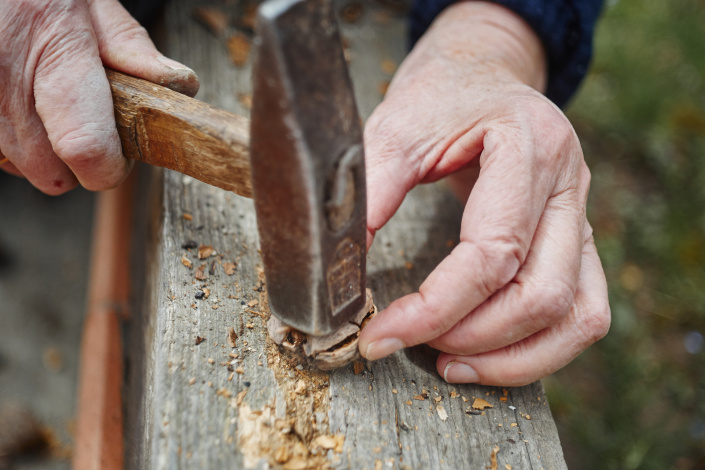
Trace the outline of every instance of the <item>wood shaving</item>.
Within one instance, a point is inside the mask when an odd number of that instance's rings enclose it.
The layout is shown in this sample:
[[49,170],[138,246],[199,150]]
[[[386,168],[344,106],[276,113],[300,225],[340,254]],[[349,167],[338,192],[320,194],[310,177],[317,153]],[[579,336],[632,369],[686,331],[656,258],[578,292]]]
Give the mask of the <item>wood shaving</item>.
[[284,446],[281,446],[275,451],[274,456],[274,461],[277,463],[282,464],[288,461],[289,459],[289,453],[288,449]]
[[338,453],[342,452],[342,445],[341,445],[344,440],[344,436],[341,435],[337,436],[322,435],[315,438],[311,444],[315,447],[319,447],[327,450],[331,450],[340,448],[340,451]]
[[442,405],[440,405],[440,404],[436,406],[436,410],[440,419],[445,422],[446,421],[448,417],[447,413],[445,409]]
[[490,457],[490,466],[486,468],[490,470],[497,470],[498,466],[497,465],[497,454],[500,450],[498,445],[497,446],[496,444],[492,450]]
[[416,395],[412,398],[414,398],[414,400],[424,401],[426,398],[425,396],[421,395]]
[[204,298],[207,299],[209,298],[211,292],[209,291],[211,290],[207,288],[203,288],[202,291],[204,294]]
[[486,408],[493,408],[493,405],[486,401],[486,400],[479,398],[475,398],[475,399],[472,405],[471,405],[473,409],[479,410],[483,410]]
[[240,406],[242,403],[247,393],[247,389],[246,389],[244,390],[243,390],[237,394],[235,402],[236,406]]
[[207,362],[210,364],[214,364],[214,362],[215,362],[213,358],[208,358]]
[[236,347],[236,343],[237,335],[235,331],[234,327],[229,327],[227,330],[227,337],[226,339],[228,344],[231,348],[235,348]]
[[250,307],[253,307],[259,304],[259,301],[256,299],[254,299],[247,303],[247,305]]
[[244,370],[241,366],[236,369],[235,368],[235,372],[241,375],[244,374]]
[[227,262],[222,264],[222,266],[226,275],[231,276],[235,274],[236,266],[236,264],[231,262]]
[[192,262],[184,255],[182,255],[181,259],[181,263],[190,270],[192,267]]
[[198,258],[201,259],[205,259],[216,254],[216,252],[213,248],[213,247],[209,245],[205,245],[201,244],[198,249]]
[[353,368],[355,375],[358,375],[364,371],[365,367],[365,363],[359,360],[357,360],[353,362]]
[[197,280],[206,280],[207,276],[204,271],[206,265],[202,265],[195,271],[194,276]]
[[236,32],[227,39],[227,47],[230,59],[235,66],[240,67],[245,65],[250,55],[251,43],[250,39],[242,33]]
[[298,380],[296,384],[295,393],[301,395],[305,394],[306,390],[306,385],[305,381],[300,379],[301,380]]

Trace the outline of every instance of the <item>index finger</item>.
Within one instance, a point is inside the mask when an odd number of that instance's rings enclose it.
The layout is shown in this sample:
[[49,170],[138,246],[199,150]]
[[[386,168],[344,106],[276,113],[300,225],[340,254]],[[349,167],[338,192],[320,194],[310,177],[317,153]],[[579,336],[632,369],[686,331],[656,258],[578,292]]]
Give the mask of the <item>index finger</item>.
[[[384,311],[377,315],[361,333],[359,345],[362,355],[371,360],[381,358],[401,348],[427,342],[444,333],[513,278],[525,259],[547,200],[554,193],[571,182],[570,173],[577,173],[577,165],[573,168],[563,160],[576,157],[575,141],[560,139],[553,145],[545,141],[540,144],[532,140],[542,138],[545,131],[535,133],[533,129],[507,129],[503,126],[489,128],[474,138],[481,138],[484,147],[479,178],[465,208],[459,244],[426,279],[417,293],[408,295],[394,302]],[[458,142],[460,148],[473,142]]]
[[43,123],[54,152],[71,170],[83,186],[91,190],[101,190],[116,186],[127,174],[130,164],[124,157],[116,128],[110,88],[101,61],[86,2],[71,2],[62,9],[58,5],[51,24],[43,24],[44,29],[36,46],[43,46],[35,58],[34,91],[36,111]]

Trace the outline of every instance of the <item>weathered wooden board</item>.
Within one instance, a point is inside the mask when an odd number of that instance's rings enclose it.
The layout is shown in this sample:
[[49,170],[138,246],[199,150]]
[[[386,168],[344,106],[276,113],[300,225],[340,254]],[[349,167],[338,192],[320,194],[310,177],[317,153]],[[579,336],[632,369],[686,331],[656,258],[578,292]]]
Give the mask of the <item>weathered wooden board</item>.
[[[504,402],[502,388],[448,385],[435,373],[435,353],[427,347],[413,348],[355,370],[352,365],[327,375],[297,368],[285,362],[266,337],[265,322],[268,315],[252,201],[168,171],[150,182],[152,197],[144,197],[149,222],[142,225],[144,246],[136,259],[146,264],[145,279],[134,279],[141,288],[126,339],[129,353],[127,400],[127,460],[129,468],[370,468],[479,468],[565,468],[557,433],[540,383],[508,390]],[[382,308],[401,295],[414,291],[434,266],[449,252],[458,232],[462,207],[441,184],[414,189],[390,224],[380,231],[368,258],[368,277],[377,305]],[[235,113],[247,113],[239,98],[249,93],[249,67],[232,67],[222,42],[190,18],[192,2],[180,0],[167,7],[165,53],[193,67],[203,80],[199,98]],[[380,66],[385,59],[399,63],[405,51],[405,20],[380,3],[362,3],[362,15],[355,23],[344,23],[344,35],[349,39],[352,73],[361,113],[366,118],[381,98],[380,85],[390,78]],[[215,248],[217,254],[201,260],[196,249],[185,249],[189,241]],[[494,405],[483,412],[469,409],[475,396]],[[227,327],[234,327],[237,336],[235,348],[228,344]],[[231,276],[226,273],[225,262],[238,265]],[[205,288],[209,297],[196,299]],[[414,399],[427,392],[426,400]]]

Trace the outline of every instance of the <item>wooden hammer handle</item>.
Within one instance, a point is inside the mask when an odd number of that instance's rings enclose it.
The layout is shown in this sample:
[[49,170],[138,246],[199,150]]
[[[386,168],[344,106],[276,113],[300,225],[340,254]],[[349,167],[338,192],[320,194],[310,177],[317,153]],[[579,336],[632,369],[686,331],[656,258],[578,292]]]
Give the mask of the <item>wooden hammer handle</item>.
[[174,170],[215,186],[228,190],[245,197],[252,197],[249,155],[249,122],[247,118],[224,111],[205,103],[144,80],[106,69],[112,91],[117,126],[125,156],[153,165]]

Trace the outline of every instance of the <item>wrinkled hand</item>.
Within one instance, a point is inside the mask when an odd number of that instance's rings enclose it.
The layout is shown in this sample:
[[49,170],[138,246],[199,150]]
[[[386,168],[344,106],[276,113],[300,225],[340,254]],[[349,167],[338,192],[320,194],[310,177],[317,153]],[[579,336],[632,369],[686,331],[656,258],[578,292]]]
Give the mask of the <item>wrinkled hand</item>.
[[401,66],[385,98],[365,126],[368,185],[368,246],[374,235],[398,209],[406,193],[419,183],[430,182],[453,173],[455,187],[469,195],[463,216],[459,244],[424,281],[418,292],[398,299],[371,321],[360,337],[360,352],[369,359],[378,359],[404,347],[426,343],[441,351],[436,367],[447,382],[499,385],[524,385],[558,370],[608,331],[610,317],[605,278],[585,213],[590,177],[577,136],[563,113],[536,90],[545,87],[545,61],[540,43],[528,26],[512,13],[497,5],[480,2],[461,2],[445,10]]
[[198,91],[198,81],[194,71],[163,56],[157,51],[146,32],[124,9],[117,0],[56,0],[50,1],[16,0],[0,2],[0,153],[9,159],[0,168],[13,174],[26,177],[32,184],[47,194],[62,194],[80,183],[91,191],[115,187],[127,175],[130,165],[123,156],[115,124],[110,90],[103,66],[158,83],[192,96]]

